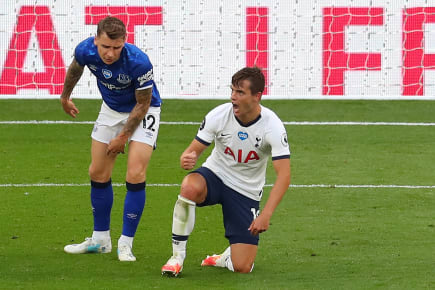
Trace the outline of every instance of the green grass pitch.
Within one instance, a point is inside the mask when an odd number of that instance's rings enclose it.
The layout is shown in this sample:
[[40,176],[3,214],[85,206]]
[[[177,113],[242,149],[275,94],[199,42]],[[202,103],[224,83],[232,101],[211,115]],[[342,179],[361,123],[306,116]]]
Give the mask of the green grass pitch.
[[[148,170],[147,202],[136,236],[133,249],[138,261],[134,263],[122,263],[117,260],[116,243],[121,231],[122,213],[125,185],[116,186],[111,226],[113,249],[111,254],[66,255],[63,251],[64,244],[79,242],[92,233],[92,222],[87,171],[90,159],[90,142],[91,124],[14,124],[7,121],[44,120],[72,120],[62,110],[58,100],[0,100],[0,289],[289,289],[435,289],[435,187],[435,126],[394,126],[286,125],[292,152],[292,185],[272,218],[269,231],[262,234],[254,270],[251,274],[234,274],[225,269],[203,268],[199,264],[206,255],[221,252],[227,245],[223,229],[220,207],[197,208],[196,226],[188,242],[188,254],[181,278],[171,279],[161,276],[160,269],[171,254],[171,233],[172,211],[181,181],[186,172],[179,168],[179,156],[195,135],[198,125],[161,124],[157,149],[154,153]],[[340,122],[406,122],[435,123],[435,101],[284,101],[263,101],[285,121]],[[201,122],[205,113],[225,100],[212,101],[166,100],[162,109],[162,122]],[[95,121],[101,100],[75,100],[81,112],[75,121]],[[116,163],[112,179],[115,184],[124,184],[126,156],[121,154]],[[415,188],[387,187],[348,187],[354,185],[409,185]],[[272,184],[274,179],[273,168],[269,166],[266,184]],[[267,199],[271,187],[267,187],[263,202]],[[306,187],[321,184],[326,187]]]

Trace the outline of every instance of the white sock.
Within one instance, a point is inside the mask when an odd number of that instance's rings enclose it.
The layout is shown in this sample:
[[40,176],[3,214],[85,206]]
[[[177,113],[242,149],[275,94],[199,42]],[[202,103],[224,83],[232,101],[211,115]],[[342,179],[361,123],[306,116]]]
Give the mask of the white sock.
[[131,237],[130,237],[123,235],[122,234],[118,241],[118,248],[121,244],[125,244],[127,245],[131,248],[132,248],[133,240],[135,238]]
[[93,239],[97,241],[104,241],[109,239],[110,241],[110,230],[106,231],[93,231],[92,238]]
[[181,260],[183,262],[186,256],[186,249],[187,241],[179,241],[173,240],[172,246],[173,248],[173,256],[176,258]]
[[[231,271],[234,272],[234,269],[231,257],[231,249],[229,246],[224,252],[221,259],[219,259],[219,263],[220,264],[224,264],[224,266],[221,266],[219,265],[220,267],[225,267]],[[252,264],[252,266],[250,270],[251,273],[254,267],[254,264]],[[218,263],[217,262],[216,264],[217,267],[218,265]]]
[[230,246],[222,253],[220,258],[216,260],[216,265],[217,267],[221,267],[225,268],[226,266],[226,261],[227,259],[231,259],[231,246]]
[[225,261],[225,267],[231,271],[234,272],[234,269],[231,257],[231,255],[229,255],[229,257],[228,255],[224,261]]

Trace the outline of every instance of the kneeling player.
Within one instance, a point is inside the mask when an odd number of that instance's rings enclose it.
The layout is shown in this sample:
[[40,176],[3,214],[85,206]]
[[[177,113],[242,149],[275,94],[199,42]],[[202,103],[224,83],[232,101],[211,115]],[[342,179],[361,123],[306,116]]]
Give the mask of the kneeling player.
[[[172,238],[173,254],[162,268],[162,274],[176,276],[181,273],[186,255],[186,246],[188,238],[194,227],[196,206],[222,205],[225,233],[230,245],[222,254],[209,256],[202,261],[202,266],[210,266],[225,267],[234,272],[248,273],[253,269],[260,234],[268,229],[271,216],[290,185],[290,152],[285,129],[283,124],[274,112],[259,104],[265,84],[264,76],[259,68],[244,68],[232,76],[231,103],[220,105],[208,113],[199,129],[196,137],[180,157],[181,168],[188,170],[193,169],[201,153],[214,141],[215,146],[211,154],[201,167],[187,175],[182,182],[180,194],[175,204],[173,215]],[[264,209],[259,213],[259,204],[262,196],[268,158],[271,157],[277,176]]]

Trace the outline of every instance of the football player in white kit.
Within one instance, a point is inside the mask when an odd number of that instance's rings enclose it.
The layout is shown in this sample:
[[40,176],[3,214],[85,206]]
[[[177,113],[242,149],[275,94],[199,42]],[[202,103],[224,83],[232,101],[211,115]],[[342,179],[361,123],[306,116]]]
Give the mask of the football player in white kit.
[[[202,266],[210,266],[225,267],[234,272],[249,273],[253,269],[260,234],[268,229],[272,215],[290,185],[290,150],[284,125],[274,112],[259,104],[265,85],[264,76],[259,68],[251,68],[245,67],[233,75],[231,89],[231,102],[219,106],[210,111],[204,119],[195,138],[180,157],[180,164],[183,169],[192,170],[201,154],[214,140],[215,146],[211,154],[202,166],[187,175],[182,182],[180,193],[174,207],[172,230],[172,240],[173,254],[162,268],[162,275],[177,276],[181,273],[186,255],[186,247],[188,238],[194,228],[196,207],[208,206],[218,204],[222,205],[225,235],[230,245],[222,254],[209,256],[202,261]],[[264,208],[259,212],[259,206],[265,181],[267,162],[270,156],[276,173],[276,179]]]

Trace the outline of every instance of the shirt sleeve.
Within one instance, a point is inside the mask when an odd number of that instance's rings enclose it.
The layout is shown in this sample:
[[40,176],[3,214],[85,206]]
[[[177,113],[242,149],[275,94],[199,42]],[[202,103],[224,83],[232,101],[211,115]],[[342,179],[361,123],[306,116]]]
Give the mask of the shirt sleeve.
[[214,141],[216,134],[218,128],[217,127],[219,123],[218,117],[219,119],[221,111],[218,107],[208,113],[204,118],[197,133],[196,140],[208,146],[209,145]]
[[134,71],[135,73],[135,89],[139,89],[139,90],[143,89],[152,88],[154,84],[154,80],[153,67],[151,63],[147,57],[144,57],[136,66]]
[[85,63],[83,55],[83,51],[80,46],[80,44],[75,48],[74,57],[75,59],[80,66],[85,66]]
[[267,135],[266,133],[266,141],[270,144],[271,148],[271,152],[272,160],[284,159],[285,158],[290,158],[290,146],[288,142],[287,134],[285,128],[283,124],[279,119],[274,119],[271,127]]

